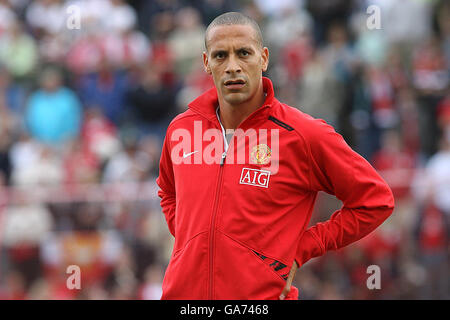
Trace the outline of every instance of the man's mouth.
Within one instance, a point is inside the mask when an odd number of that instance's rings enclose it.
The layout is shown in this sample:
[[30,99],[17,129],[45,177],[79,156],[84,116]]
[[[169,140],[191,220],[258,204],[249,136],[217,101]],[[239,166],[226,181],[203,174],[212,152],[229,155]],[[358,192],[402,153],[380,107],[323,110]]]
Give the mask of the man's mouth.
[[246,82],[242,79],[232,79],[224,82],[224,85],[229,89],[240,89],[244,86]]

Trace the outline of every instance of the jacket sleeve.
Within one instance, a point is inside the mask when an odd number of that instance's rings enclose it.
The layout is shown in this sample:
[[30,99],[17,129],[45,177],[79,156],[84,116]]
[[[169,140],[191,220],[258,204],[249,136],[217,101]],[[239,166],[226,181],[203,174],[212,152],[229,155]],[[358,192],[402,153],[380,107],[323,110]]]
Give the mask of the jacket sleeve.
[[329,220],[317,224],[307,229],[300,238],[297,248],[295,261],[301,266],[310,259],[322,255],[327,251],[340,249],[362,238],[371,232],[384,222],[392,213],[394,206],[394,200],[392,192],[386,183],[366,160],[350,148],[341,136],[322,120],[313,120],[314,123],[305,142],[309,146],[310,172],[310,187],[313,192],[324,191],[335,196],[344,203],[342,208],[332,214]]
[[158,191],[158,195],[161,199],[160,203],[167,222],[170,233],[175,237],[175,223],[176,201],[175,185],[173,169],[173,165],[171,159],[170,141],[168,140],[169,132],[168,130],[166,137],[164,141],[160,162],[159,169],[159,175],[156,181],[160,188]]

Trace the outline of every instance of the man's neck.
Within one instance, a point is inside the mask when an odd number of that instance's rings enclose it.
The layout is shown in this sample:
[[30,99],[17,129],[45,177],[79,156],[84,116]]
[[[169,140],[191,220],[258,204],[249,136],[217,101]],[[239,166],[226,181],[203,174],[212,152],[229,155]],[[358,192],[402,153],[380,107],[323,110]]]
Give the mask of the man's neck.
[[229,130],[230,129],[234,130],[251,114],[255,111],[262,106],[265,100],[265,94],[261,86],[261,90],[251,100],[239,105],[231,105],[219,98],[219,114],[221,122],[225,130]]

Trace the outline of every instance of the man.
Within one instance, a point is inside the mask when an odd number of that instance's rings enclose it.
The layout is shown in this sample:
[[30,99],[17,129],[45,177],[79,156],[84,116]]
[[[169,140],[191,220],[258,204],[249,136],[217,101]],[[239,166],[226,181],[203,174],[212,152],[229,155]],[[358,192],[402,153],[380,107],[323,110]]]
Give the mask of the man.
[[[262,75],[269,63],[269,50],[263,46],[260,29],[254,21],[239,13],[230,12],[217,17],[209,26],[206,32],[203,59],[205,71],[212,76],[215,86],[188,105],[189,109],[175,118],[169,126],[163,148],[157,182],[160,187],[161,204],[170,231],[175,238],[173,253],[164,277],[162,299],[298,299],[298,290],[291,285],[296,269],[310,259],[322,255],[327,251],[341,248],[365,236],[382,223],[392,212],[394,206],[392,192],[367,161],[353,151],[330,126],[280,102],[275,98],[271,81]],[[328,221],[307,228],[318,191],[328,192],[343,201],[343,207],[332,215]]]
[[82,122],[82,106],[76,94],[70,88],[63,86],[63,80],[61,71],[54,68],[48,68],[43,70],[39,80],[41,88],[32,93],[27,104],[25,114],[25,121],[30,134],[34,138],[39,141],[50,144],[57,144],[61,145],[76,138],[79,134]]

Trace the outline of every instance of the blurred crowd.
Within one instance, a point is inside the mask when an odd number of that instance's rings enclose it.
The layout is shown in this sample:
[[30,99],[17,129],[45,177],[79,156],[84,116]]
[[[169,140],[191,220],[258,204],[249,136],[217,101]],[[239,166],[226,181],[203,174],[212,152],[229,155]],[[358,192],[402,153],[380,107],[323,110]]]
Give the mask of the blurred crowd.
[[[266,75],[272,79],[278,99],[333,125],[349,144],[375,167],[390,185],[395,195],[396,210],[381,227],[358,243],[309,262],[298,271],[295,282],[303,299],[449,299],[450,173],[450,2],[443,0],[168,0],[0,0],[0,299],[160,299],[163,273],[170,257],[173,240],[168,231],[155,190],[161,146],[168,123],[177,114],[186,110],[188,102],[213,85],[212,79],[203,71],[201,56],[206,26],[219,14],[229,11],[240,11],[255,19],[261,26],[265,43],[270,51],[270,64]],[[327,219],[342,203],[328,195],[320,193],[311,224]],[[66,285],[68,265],[78,265],[81,269],[81,290],[69,290]],[[381,290],[368,290],[366,283],[369,265],[379,265],[381,272]]]

